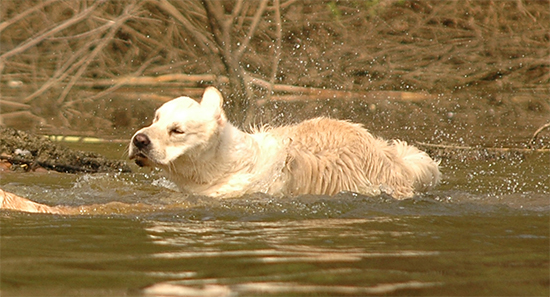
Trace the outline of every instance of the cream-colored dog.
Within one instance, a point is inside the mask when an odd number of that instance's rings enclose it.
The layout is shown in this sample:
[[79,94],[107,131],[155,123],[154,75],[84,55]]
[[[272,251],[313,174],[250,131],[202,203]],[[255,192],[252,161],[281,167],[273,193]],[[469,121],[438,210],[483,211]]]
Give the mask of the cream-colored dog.
[[[291,196],[305,194],[315,194],[332,195],[344,190],[369,195],[388,194],[398,199],[412,197],[415,192],[422,192],[436,185],[440,179],[439,165],[424,152],[401,141],[388,142],[372,135],[359,125],[343,121],[324,118],[317,118],[291,126],[261,129],[252,134],[244,133],[229,123],[222,109],[223,99],[219,91],[210,86],[205,91],[201,103],[187,97],[181,97],[166,103],[157,110],[152,125],[137,131],[130,142],[129,157],[134,159],[138,165],[159,167],[165,170],[169,178],[177,184],[181,190],[195,194],[217,197],[235,197],[258,192],[278,196]],[[43,205],[4,191],[0,190],[0,209],[11,209],[30,212],[76,214],[102,208],[97,205],[74,207]],[[110,206],[119,206],[115,201]]]
[[262,129],[251,134],[240,131],[228,122],[222,109],[223,97],[217,89],[210,87],[205,90],[201,103],[187,97],[180,97],[166,103],[157,110],[152,124],[136,132],[130,143],[129,154],[139,166],[154,166],[164,169],[168,177],[183,191],[199,195],[218,197],[235,197],[258,192],[278,196],[292,196],[304,194],[332,195],[342,191],[350,191],[372,196],[385,193],[399,199],[412,197],[415,192],[422,192],[435,186],[440,180],[439,165],[424,152],[401,141],[388,142],[372,135],[358,124],[325,118],[316,118],[296,125]]

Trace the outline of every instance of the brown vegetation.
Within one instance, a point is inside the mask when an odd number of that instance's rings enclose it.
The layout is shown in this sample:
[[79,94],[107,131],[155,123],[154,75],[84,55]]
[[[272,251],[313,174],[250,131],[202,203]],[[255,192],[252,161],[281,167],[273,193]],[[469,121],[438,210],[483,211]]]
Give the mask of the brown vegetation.
[[[548,120],[550,76],[550,22],[549,1],[525,0],[493,1],[400,1],[297,1],[293,0],[233,1],[170,1],[166,0],[76,1],[19,1],[1,0],[0,49],[1,114],[5,124],[33,130],[40,128],[42,133],[99,133],[109,135],[121,129],[124,133],[146,123],[152,108],[169,99],[184,94],[198,97],[206,85],[217,85],[229,99],[227,109],[237,123],[279,121],[283,109],[285,121],[321,114],[349,118],[390,130],[399,130],[403,125],[428,124],[465,127],[464,136],[481,120],[517,133],[527,129],[527,136]],[[350,114],[342,111],[345,107],[357,109]],[[432,128],[423,138],[427,140],[434,132]],[[421,118],[410,118],[420,110]],[[302,100],[317,99],[312,105]],[[384,117],[393,117],[393,122],[384,121]]]

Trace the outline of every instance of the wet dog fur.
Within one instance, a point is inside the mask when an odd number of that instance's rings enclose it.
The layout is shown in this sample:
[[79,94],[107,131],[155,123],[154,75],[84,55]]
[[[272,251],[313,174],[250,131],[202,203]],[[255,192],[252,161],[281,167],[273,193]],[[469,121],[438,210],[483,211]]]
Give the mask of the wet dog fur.
[[[217,197],[233,197],[259,192],[277,196],[292,196],[306,194],[332,195],[342,191],[350,191],[368,195],[388,194],[398,199],[408,198],[434,187],[440,180],[438,164],[425,153],[401,141],[387,141],[372,135],[360,125],[344,121],[325,118],[316,118],[291,126],[258,129],[252,133],[242,132],[229,123],[222,109],[223,99],[219,91],[211,87],[206,89],[200,103],[188,97],[181,97],[168,102],[157,110],[152,125],[136,132],[130,142],[129,155],[138,165],[159,167],[165,170],[169,178],[176,183],[181,190],[195,194]],[[115,202],[105,204],[75,207],[65,206],[49,206],[35,202],[0,189],[0,208],[36,213],[77,214],[107,211],[111,209],[131,209],[138,206]]]
[[372,196],[386,193],[398,199],[410,198],[416,193],[423,192],[437,185],[440,180],[439,163],[417,148],[399,140],[387,141],[373,135],[360,125],[346,121],[324,118],[315,118],[295,125],[257,129],[252,133],[245,133],[229,123],[222,107],[224,98],[216,88],[208,87],[200,103],[188,97],[180,97],[166,103],[157,110],[152,124],[136,132],[130,142],[129,155],[138,165],[159,167],[165,171],[168,177],[184,192],[215,197],[235,197],[258,192],[276,196],[293,196],[305,194],[332,195],[342,191],[349,191]]

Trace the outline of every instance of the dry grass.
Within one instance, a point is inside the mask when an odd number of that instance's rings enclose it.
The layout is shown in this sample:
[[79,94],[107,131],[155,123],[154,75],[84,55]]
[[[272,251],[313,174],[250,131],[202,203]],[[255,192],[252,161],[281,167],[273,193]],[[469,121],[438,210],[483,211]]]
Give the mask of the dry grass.
[[[256,31],[243,51],[240,63],[253,86],[255,99],[295,99],[304,92],[302,87],[319,88],[309,93],[320,97],[325,90],[360,93],[363,98],[366,91],[400,91],[438,94],[443,93],[478,92],[492,104],[501,104],[503,92],[513,93],[509,100],[526,96],[542,99],[542,110],[547,110],[550,81],[550,22],[549,1],[514,0],[504,1],[398,1],[274,1],[269,1]],[[205,85],[214,84],[223,87],[227,84],[228,74],[210,31],[206,13],[200,1],[133,0],[105,1],[19,1],[1,0],[0,48],[1,101],[3,120],[8,125],[26,120],[29,128],[44,127],[57,131],[64,126],[69,131],[104,131],[115,127],[131,127],[141,124],[134,118],[147,118],[150,106],[183,93],[198,96]],[[232,24],[233,42],[242,41],[255,21],[256,2],[244,1]],[[239,1],[224,1],[227,13]]]

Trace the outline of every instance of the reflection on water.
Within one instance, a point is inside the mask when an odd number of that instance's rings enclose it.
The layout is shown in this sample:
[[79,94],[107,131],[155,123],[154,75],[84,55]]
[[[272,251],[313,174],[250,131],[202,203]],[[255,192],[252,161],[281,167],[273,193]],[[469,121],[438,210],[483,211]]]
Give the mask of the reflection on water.
[[549,213],[550,191],[548,154],[510,161],[443,161],[444,183],[433,192],[400,202],[389,197],[366,197],[350,193],[342,193],[334,197],[312,196],[278,199],[263,194],[224,200],[190,196],[173,191],[170,184],[156,172],[140,172],[129,174],[67,175],[53,173],[3,174],[0,187],[47,204],[83,205],[112,203],[78,216],[66,216],[1,212],[1,294],[6,295],[82,295],[213,296],[308,295],[357,296],[375,294],[410,295],[546,295],[549,287]]

